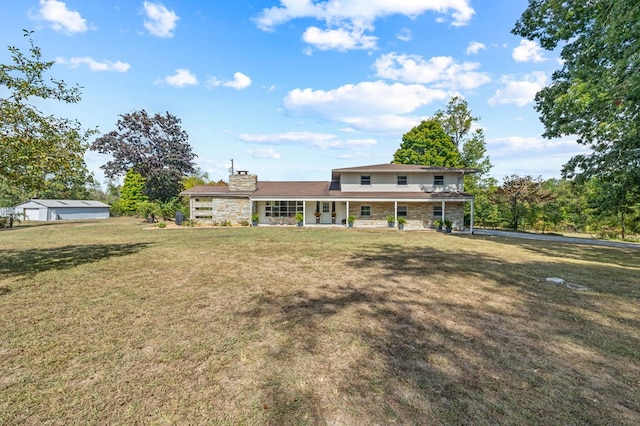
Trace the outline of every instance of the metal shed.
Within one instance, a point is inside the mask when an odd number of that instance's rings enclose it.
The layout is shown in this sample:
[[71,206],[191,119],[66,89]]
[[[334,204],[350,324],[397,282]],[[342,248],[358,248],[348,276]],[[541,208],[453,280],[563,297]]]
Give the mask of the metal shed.
[[67,220],[109,219],[110,215],[109,210],[109,205],[98,201],[90,200],[60,200],[33,199],[15,206],[16,213],[20,214],[24,220],[46,221]]

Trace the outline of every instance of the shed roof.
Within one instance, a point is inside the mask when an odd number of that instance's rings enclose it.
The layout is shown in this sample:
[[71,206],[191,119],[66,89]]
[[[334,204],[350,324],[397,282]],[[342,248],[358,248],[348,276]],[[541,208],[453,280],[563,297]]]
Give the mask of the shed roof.
[[109,208],[109,205],[95,200],[65,200],[43,199],[32,199],[28,201],[20,204],[15,207],[20,207],[24,205],[29,203],[33,203],[49,208],[55,207],[88,208]]

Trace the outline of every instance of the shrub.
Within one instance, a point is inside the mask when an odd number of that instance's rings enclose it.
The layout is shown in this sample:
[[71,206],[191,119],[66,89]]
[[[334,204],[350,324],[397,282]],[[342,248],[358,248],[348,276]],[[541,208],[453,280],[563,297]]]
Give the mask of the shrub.
[[179,198],[174,197],[164,202],[159,204],[159,212],[163,220],[168,220],[175,217],[177,211],[182,209],[182,204]]
[[145,218],[152,214],[157,215],[159,214],[160,208],[158,204],[153,202],[146,201],[142,201],[137,203],[136,207],[136,211],[139,216]]
[[160,222],[157,224],[158,228],[164,228],[168,225],[164,222]]

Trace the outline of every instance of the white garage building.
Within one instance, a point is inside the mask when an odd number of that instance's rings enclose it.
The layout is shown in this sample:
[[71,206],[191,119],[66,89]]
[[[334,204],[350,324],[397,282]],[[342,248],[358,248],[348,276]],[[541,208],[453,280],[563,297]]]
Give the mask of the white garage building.
[[69,220],[106,219],[110,218],[109,205],[98,201],[88,200],[60,200],[32,199],[28,201],[20,204],[15,207],[15,212],[21,215],[22,220],[46,221]]

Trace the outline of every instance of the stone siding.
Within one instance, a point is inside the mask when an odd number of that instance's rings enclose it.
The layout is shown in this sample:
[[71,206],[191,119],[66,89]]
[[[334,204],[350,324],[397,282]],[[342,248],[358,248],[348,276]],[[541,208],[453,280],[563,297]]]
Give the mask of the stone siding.
[[[349,202],[349,215],[353,215],[356,219],[356,226],[361,227],[376,227],[387,226],[387,214],[394,214],[394,202],[388,202],[368,203],[366,202]],[[398,206],[407,206],[408,214],[406,220],[405,229],[418,228],[434,228],[433,222],[435,220],[433,216],[434,206],[441,206],[441,203],[398,203]],[[464,203],[460,202],[446,202],[445,218],[453,220],[453,230],[464,230]],[[371,217],[360,217],[361,206],[370,206],[371,210]]]
[[257,175],[247,174],[242,174],[238,173],[229,176],[229,191],[234,192],[254,192],[257,188]]
[[191,218],[202,223],[220,223],[225,221],[229,221],[233,224],[239,224],[245,221],[250,221],[250,202],[248,198],[214,198],[208,202],[203,202],[193,203]]

